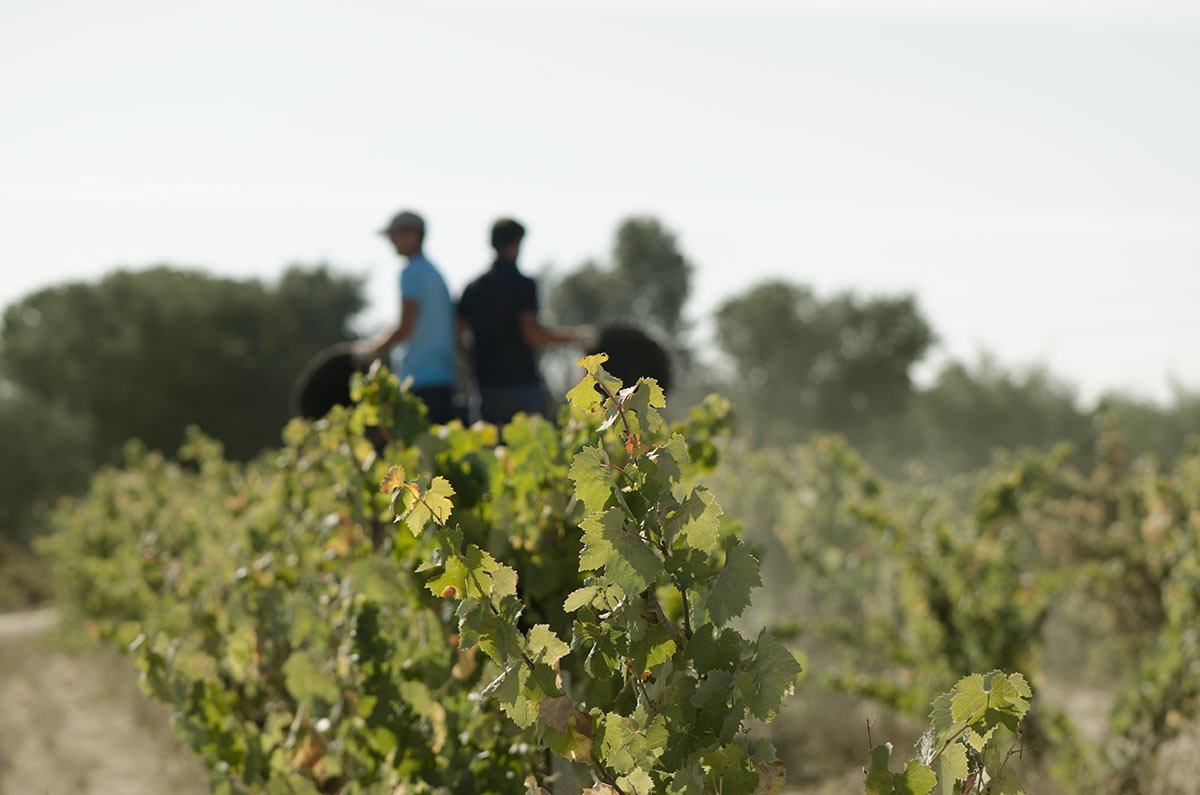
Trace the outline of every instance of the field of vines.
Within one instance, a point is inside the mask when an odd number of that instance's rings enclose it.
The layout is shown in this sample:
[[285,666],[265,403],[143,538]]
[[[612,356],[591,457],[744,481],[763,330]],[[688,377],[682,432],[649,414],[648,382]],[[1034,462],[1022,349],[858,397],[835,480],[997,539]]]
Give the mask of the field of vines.
[[[62,507],[39,551],[53,562],[63,615],[134,659],[144,693],[169,708],[173,728],[208,769],[214,793],[529,793],[768,795],[835,779],[865,793],[1192,793],[1200,776],[1200,455],[1165,463],[1124,460],[1119,438],[1104,436],[1094,472],[1072,470],[1063,451],[1012,454],[985,471],[947,483],[914,472],[884,479],[835,436],[783,450],[748,450],[728,441],[729,403],[714,395],[673,424],[663,420],[664,393],[650,380],[624,385],[605,372],[601,355],[579,361],[587,372],[555,422],[521,416],[506,426],[429,426],[419,405],[382,369],[355,380],[356,407],[288,425],[280,447],[245,464],[226,461],[219,446],[196,432],[174,460],[130,445],[124,465],[99,472],[86,496]],[[1098,725],[1084,725],[1051,694],[1057,685],[1108,694]],[[844,754],[812,745],[841,731],[854,737]]]

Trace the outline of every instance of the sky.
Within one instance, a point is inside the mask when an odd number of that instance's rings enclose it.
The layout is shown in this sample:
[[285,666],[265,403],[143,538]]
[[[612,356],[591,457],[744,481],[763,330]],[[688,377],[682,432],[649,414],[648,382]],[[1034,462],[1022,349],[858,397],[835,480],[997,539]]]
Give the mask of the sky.
[[672,230],[696,269],[689,309],[701,350],[711,347],[711,313],[723,301],[768,278],[808,284],[824,297],[849,289],[865,296],[913,292],[940,341],[919,375],[928,380],[948,358],[974,362],[985,351],[1010,368],[1041,364],[1077,387],[1084,402],[1112,389],[1166,401],[1175,386],[1200,387],[1200,0],[888,0],[652,0],[465,2],[208,0],[195,3],[0,0],[0,306],[43,286],[166,262],[228,276],[274,280],[288,264],[322,264],[369,277],[364,332],[378,328],[397,312],[397,257],[377,231],[399,208],[417,209],[429,222],[426,250],[456,293],[489,263],[488,227],[500,214],[518,217],[529,229],[521,258],[526,272],[565,271],[590,258],[605,262],[617,223],[633,214],[653,214]]

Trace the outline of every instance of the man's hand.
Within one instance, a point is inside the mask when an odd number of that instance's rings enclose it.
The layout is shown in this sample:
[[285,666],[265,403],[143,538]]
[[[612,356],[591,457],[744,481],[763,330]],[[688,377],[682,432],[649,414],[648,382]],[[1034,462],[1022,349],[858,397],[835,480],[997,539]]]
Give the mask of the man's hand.
[[600,338],[600,331],[598,327],[594,325],[587,324],[574,327],[574,338],[576,343],[588,351],[595,349],[599,344]]

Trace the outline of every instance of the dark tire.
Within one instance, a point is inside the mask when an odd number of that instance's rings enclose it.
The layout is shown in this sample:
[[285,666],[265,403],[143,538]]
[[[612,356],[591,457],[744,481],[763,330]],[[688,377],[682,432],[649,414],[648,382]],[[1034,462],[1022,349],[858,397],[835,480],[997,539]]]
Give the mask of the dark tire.
[[627,386],[634,384],[641,377],[654,378],[665,392],[670,390],[671,382],[671,370],[669,356],[663,347],[639,329],[627,326],[602,327],[597,347],[587,353],[605,352],[610,356],[603,366],[605,370],[620,379]]
[[321,418],[336,405],[349,406],[353,403],[350,396],[350,377],[356,370],[353,361],[351,342],[342,342],[329,346],[318,353],[310,360],[296,380],[293,391],[294,410],[299,416],[309,419]]

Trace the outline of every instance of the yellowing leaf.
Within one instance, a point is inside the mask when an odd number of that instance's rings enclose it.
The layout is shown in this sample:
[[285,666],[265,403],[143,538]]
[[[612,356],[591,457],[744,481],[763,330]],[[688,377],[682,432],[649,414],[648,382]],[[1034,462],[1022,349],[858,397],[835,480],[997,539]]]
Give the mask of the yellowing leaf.
[[779,795],[785,781],[782,761],[767,762],[759,759],[756,763],[756,771],[759,777],[758,784],[751,795]]
[[385,477],[380,484],[380,491],[389,494],[393,491],[405,487],[405,473],[403,467],[396,465],[392,465],[389,469]]
[[546,724],[560,732],[567,732],[569,721],[574,712],[574,706],[570,698],[564,695],[543,700],[538,707],[538,714]]

